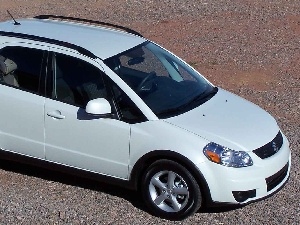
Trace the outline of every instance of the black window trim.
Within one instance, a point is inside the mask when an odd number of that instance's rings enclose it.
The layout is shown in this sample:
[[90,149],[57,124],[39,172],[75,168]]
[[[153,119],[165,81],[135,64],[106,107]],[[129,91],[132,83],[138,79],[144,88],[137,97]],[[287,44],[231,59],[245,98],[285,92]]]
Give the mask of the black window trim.
[[98,58],[98,57],[88,50],[84,48],[77,45],[59,40],[43,37],[32,35],[27,34],[19,33],[12,32],[0,31],[0,36],[12,37],[30,40],[44,42],[44,43],[53,44],[60,46],[61,46],[75,50],[84,55],[94,59]]
[[[19,45],[17,45],[21,43],[13,43],[13,45],[5,45],[1,46],[0,51],[6,48],[22,48],[33,49],[37,50],[42,51],[42,61],[40,67],[39,77],[38,88],[37,92],[32,91],[21,87],[19,87],[5,83],[1,82],[0,84],[6,86],[33,94],[43,97],[45,97],[45,88],[44,90],[46,79],[46,75],[47,65],[45,64],[48,59],[48,50],[37,48],[30,48],[26,46]],[[45,84],[42,86],[43,82]]]

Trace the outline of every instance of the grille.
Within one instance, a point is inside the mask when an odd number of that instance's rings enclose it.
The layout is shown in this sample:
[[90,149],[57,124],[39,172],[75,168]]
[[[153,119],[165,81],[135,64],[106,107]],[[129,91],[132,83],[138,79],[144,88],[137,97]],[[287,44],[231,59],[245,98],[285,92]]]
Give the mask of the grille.
[[281,183],[284,178],[286,177],[288,170],[288,162],[282,169],[275,174],[267,178],[266,179],[267,187],[267,191],[269,191],[276,187],[279,183]]
[[264,159],[270,157],[278,152],[282,146],[283,142],[283,138],[281,132],[279,131],[275,138],[270,142],[263,146],[253,151],[256,155],[262,159]]

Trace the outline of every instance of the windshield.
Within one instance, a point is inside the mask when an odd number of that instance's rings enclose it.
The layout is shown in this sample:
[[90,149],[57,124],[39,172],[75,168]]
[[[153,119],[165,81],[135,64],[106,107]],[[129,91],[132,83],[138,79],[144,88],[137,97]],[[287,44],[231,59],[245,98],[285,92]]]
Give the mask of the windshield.
[[213,96],[218,91],[188,65],[172,54],[151,42],[146,42],[136,47],[106,60],[105,61],[106,65],[108,66],[126,82],[141,98],[158,117],[159,118],[165,118],[177,115],[190,110],[198,106]]

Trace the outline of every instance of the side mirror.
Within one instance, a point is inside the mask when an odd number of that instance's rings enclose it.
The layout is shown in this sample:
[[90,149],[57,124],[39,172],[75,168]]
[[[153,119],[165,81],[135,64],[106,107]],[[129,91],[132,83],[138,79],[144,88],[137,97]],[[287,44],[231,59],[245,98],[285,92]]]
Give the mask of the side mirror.
[[104,115],[111,114],[111,108],[110,104],[106,99],[102,98],[98,98],[96,99],[90,100],[87,104],[86,108],[86,112],[89,114],[96,115]]

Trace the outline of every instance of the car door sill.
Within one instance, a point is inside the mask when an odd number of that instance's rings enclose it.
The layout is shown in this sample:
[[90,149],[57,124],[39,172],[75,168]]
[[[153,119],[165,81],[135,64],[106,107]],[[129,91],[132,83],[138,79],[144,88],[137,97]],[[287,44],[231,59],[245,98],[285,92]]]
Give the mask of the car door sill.
[[32,165],[30,166],[39,167],[68,174],[72,175],[85,178],[115,185],[124,187],[128,189],[132,189],[132,190],[136,189],[134,183],[129,180],[124,179],[102,174],[96,172],[83,169],[74,167],[67,165],[61,164],[51,161],[22,154],[12,151],[6,149],[0,148],[0,159],[17,162],[23,164]]

